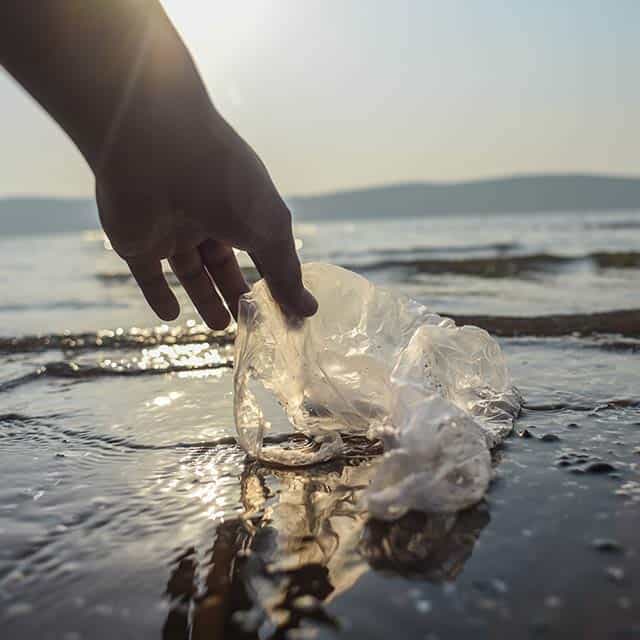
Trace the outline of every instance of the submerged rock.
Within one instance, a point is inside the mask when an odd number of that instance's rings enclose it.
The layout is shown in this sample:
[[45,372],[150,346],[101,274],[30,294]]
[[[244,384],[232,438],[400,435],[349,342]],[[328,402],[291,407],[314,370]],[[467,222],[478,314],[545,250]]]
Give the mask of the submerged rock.
[[608,474],[617,471],[615,467],[609,463],[605,462],[598,461],[596,462],[592,462],[588,464],[584,467],[584,472],[592,474]]
[[619,553],[623,551],[622,545],[616,541],[612,539],[599,538],[594,540],[591,544],[592,547],[598,551]]

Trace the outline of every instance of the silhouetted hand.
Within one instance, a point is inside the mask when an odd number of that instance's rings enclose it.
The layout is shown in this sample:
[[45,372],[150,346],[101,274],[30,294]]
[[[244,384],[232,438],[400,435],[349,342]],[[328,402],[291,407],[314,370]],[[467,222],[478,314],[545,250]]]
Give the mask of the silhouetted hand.
[[239,295],[248,290],[232,248],[246,249],[269,284],[273,296],[288,316],[309,317],[318,309],[315,299],[303,286],[291,228],[291,216],[259,158],[215,110],[188,51],[157,0],[92,0],[40,3],[37,10],[21,0],[4,0],[0,5],[0,62],[44,107],[76,143],[95,174],[97,201],[102,225],[116,252],[125,260],[153,310],[165,321],[176,318],[180,308],[164,277],[160,261],[166,258],[207,325],[219,330],[230,321],[219,292],[233,314],[237,313]]
[[209,105],[197,106],[201,93],[195,86],[191,94],[181,90],[180,96],[157,96],[166,103],[175,101],[180,112],[167,119],[163,116],[172,108],[155,107],[150,127],[138,122],[122,126],[109,151],[108,157],[96,170],[96,193],[102,225],[115,251],[125,260],[151,307],[164,320],[174,319],[179,313],[178,303],[162,274],[161,260],[166,258],[205,322],[214,329],[225,328],[230,320],[215,286],[235,316],[239,298],[248,288],[234,255],[233,246],[248,251],[270,287],[272,294],[287,315],[302,317],[313,314],[318,306],[312,296],[303,288],[299,263],[291,230],[291,216],[258,157],[222,120]]

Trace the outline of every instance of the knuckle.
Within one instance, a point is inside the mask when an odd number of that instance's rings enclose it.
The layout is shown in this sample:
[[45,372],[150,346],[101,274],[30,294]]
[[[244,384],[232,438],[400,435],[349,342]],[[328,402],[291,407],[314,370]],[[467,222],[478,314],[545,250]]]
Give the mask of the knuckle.
[[294,268],[285,268],[274,270],[267,274],[267,280],[270,286],[281,291],[286,295],[294,295],[302,286],[302,279],[299,269]]
[[171,265],[174,272],[182,282],[190,282],[195,280],[201,276],[203,272],[202,264],[197,255],[187,254],[175,255],[171,260]]
[[183,283],[189,283],[197,281],[203,274],[201,267],[196,269],[187,270],[179,272],[176,272],[176,274]]
[[159,275],[151,275],[147,276],[143,275],[134,275],[137,282],[141,288],[156,289],[160,288],[164,288],[166,282],[163,276]]
[[234,254],[231,248],[223,246],[216,246],[218,247],[205,249],[204,256],[207,262],[207,266],[210,268],[217,269],[225,267],[234,260]]
[[126,261],[132,260],[137,258],[144,254],[146,247],[142,246],[135,241],[118,239],[111,237],[109,237],[110,242],[113,249],[119,257]]

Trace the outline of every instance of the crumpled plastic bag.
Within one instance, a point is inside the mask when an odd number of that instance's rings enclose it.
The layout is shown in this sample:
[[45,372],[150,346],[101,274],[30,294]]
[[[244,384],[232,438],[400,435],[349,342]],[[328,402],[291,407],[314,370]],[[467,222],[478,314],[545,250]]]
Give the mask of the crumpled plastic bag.
[[[457,327],[453,321],[428,311],[422,304],[373,285],[361,276],[333,265],[310,263],[303,266],[303,281],[319,302],[319,312],[296,326],[284,317],[264,281],[259,281],[240,301],[234,375],[234,413],[239,442],[249,455],[263,461],[288,466],[315,464],[342,455],[347,437],[359,436],[382,441],[386,451],[366,494],[367,506],[372,516],[387,520],[396,519],[412,509],[429,512],[455,512],[482,500],[491,478],[490,450],[509,434],[521,405],[520,395],[512,385],[499,345],[485,330],[471,326]],[[280,436],[293,431],[308,437],[308,445],[302,447]]]

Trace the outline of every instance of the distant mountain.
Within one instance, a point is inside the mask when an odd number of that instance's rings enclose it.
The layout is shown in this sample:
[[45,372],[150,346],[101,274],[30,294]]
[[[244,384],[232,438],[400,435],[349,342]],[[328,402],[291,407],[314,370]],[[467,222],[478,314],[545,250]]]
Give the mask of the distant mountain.
[[[384,186],[312,196],[303,196],[286,198],[297,220],[409,217],[462,213],[480,213],[484,214],[581,211],[640,210],[640,178],[614,177],[590,175],[531,175],[453,183],[415,183]],[[98,220],[95,202],[90,199],[9,198],[0,200],[0,235],[76,231],[98,228]]]
[[640,178],[634,178],[588,175],[528,175],[453,183],[410,183],[346,191],[326,195],[293,197],[287,200],[298,220],[355,218],[412,217],[427,215],[469,213],[519,213],[565,211],[640,210]]
[[94,200],[86,198],[63,199],[39,197],[17,197],[13,198],[0,199],[0,235],[35,234],[89,230],[99,228],[97,209]]

